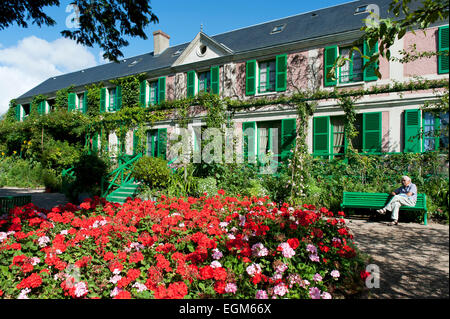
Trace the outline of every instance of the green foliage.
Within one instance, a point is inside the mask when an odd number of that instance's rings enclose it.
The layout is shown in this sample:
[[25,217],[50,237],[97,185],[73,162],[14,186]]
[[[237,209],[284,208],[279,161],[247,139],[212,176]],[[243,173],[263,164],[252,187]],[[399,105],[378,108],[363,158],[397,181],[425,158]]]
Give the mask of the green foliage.
[[73,146],[67,141],[49,140],[51,141],[46,142],[41,156],[41,162],[43,166],[48,168],[52,168],[60,172],[64,169],[70,168],[80,158],[81,154],[79,147]]
[[168,184],[171,172],[167,165],[167,161],[163,159],[156,157],[143,156],[136,163],[132,175],[136,180],[141,182],[151,188],[159,188],[167,186]]
[[43,169],[40,163],[31,159],[23,159],[17,156],[5,157],[0,155],[0,187],[4,187],[8,186],[30,188],[43,187],[42,178]]
[[214,196],[217,192],[218,191],[216,178],[212,177],[208,177],[204,178],[197,178],[195,179],[196,187],[196,195],[199,196],[203,196],[205,192],[206,193],[210,196]]
[[61,175],[58,175],[56,171],[52,169],[44,169],[42,172],[42,181],[46,188],[48,188],[53,192],[60,192],[62,187],[62,182]]
[[70,86],[57,91],[55,95],[55,106],[54,104],[55,109],[62,110],[68,110],[68,97],[69,93],[73,92],[73,85]]
[[70,190],[72,195],[77,194],[84,193],[88,193],[92,196],[100,196],[101,190],[101,183],[102,179],[106,176],[108,169],[108,163],[106,163],[104,159],[100,157],[96,154],[89,154],[83,153],[79,158],[77,162],[74,163],[74,169],[76,181],[75,182]]

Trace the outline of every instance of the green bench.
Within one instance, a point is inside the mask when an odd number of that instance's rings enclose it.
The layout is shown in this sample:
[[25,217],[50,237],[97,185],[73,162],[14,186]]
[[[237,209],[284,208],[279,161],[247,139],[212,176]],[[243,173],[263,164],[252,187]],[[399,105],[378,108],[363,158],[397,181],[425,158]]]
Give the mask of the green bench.
[[[379,209],[384,207],[389,201],[392,197],[392,194],[382,193],[372,193],[350,192],[343,192],[343,201],[341,204],[342,209],[349,208],[358,208]],[[417,194],[417,201],[415,207],[409,206],[401,206],[399,210],[412,211],[424,211],[424,225],[427,225],[427,218],[426,195],[424,194]]]
[[21,195],[17,196],[10,196],[0,197],[0,213],[9,213],[9,210],[17,206],[22,206],[31,203],[31,195]]

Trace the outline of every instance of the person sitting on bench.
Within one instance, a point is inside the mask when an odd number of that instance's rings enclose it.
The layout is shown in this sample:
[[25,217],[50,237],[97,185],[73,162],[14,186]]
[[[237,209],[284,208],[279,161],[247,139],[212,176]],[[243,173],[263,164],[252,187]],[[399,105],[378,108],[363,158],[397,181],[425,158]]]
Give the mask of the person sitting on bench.
[[377,212],[384,215],[388,209],[392,213],[391,217],[392,221],[389,225],[397,225],[398,223],[399,210],[401,206],[415,206],[417,199],[417,189],[416,185],[411,182],[411,178],[407,176],[403,176],[401,180],[402,186],[397,189],[391,193],[394,197],[390,201],[384,208],[377,210]]

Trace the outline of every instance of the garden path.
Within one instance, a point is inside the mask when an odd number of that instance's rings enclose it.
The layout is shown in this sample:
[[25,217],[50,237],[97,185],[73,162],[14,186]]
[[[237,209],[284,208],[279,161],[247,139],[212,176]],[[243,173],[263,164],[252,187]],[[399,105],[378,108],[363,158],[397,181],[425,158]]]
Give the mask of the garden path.
[[377,265],[380,270],[380,287],[369,289],[369,298],[384,299],[437,298],[449,298],[449,226],[430,222],[427,226],[415,223],[401,223],[397,226],[388,226],[387,222],[371,221],[353,216],[345,220],[353,233],[355,242],[361,251],[371,257],[371,263]]
[[32,203],[41,208],[50,209],[61,204],[64,205],[69,202],[68,201],[64,194],[58,193],[45,193],[45,189],[32,189],[14,188],[0,188],[0,197],[5,196],[30,195],[32,196]]

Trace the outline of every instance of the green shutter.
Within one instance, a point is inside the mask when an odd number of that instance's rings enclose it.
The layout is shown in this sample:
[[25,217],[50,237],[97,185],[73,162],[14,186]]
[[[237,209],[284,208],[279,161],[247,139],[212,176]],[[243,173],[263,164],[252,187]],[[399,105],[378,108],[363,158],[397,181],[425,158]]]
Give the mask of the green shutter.
[[74,93],[69,93],[68,96],[68,111],[74,111],[76,108],[76,94]]
[[256,91],[256,60],[250,60],[252,61],[247,61],[246,66],[246,95],[255,95]]
[[158,103],[165,101],[166,87],[166,77],[160,77],[158,80]]
[[323,67],[324,73],[323,75],[324,79],[324,86],[333,86],[337,84],[337,79],[333,80],[333,79],[327,77],[327,75],[333,67],[336,59],[337,57],[337,53],[338,51],[337,46],[330,46],[325,48],[324,53],[324,69]]
[[122,97],[121,86],[116,86],[115,104],[115,110],[117,111],[121,109],[122,105]]
[[[369,65],[365,68],[364,69],[363,80],[366,81],[376,81],[378,78],[375,71],[378,66],[378,62],[374,62]],[[363,51],[363,55],[367,56],[370,58],[371,57],[378,52],[378,42],[371,48],[369,48],[367,41],[364,41]],[[365,59],[365,64],[369,61]]]
[[187,74],[187,98],[194,97],[195,93],[195,71],[189,71]]
[[136,155],[138,154],[139,144],[140,144],[139,137],[136,133],[138,132],[134,131],[133,134],[133,154]]
[[322,116],[320,117],[314,117],[313,122],[313,151],[314,155],[328,155],[330,152],[330,116]]
[[438,33],[438,44],[439,52],[447,51],[447,55],[439,55],[438,60],[438,73],[440,74],[449,73],[449,57],[448,53],[449,49],[449,26],[443,26],[445,27],[440,27]]
[[381,116],[382,118],[381,112],[377,112],[373,113],[363,113],[363,152],[381,152]]
[[404,114],[405,114],[404,123],[404,133],[405,139],[404,152],[408,152],[419,153],[421,152],[421,135],[420,137],[421,129],[421,112],[418,108],[413,110],[406,110]]
[[243,136],[243,144],[244,162],[246,163],[250,162],[251,163],[255,163],[256,157],[256,122],[244,122],[243,124],[242,122]]
[[210,72],[211,76],[211,93],[219,95],[219,91],[220,87],[219,82],[219,66],[216,66],[212,67]]
[[147,82],[146,80],[142,80],[140,84],[140,106],[142,107],[146,107],[146,96]]
[[276,85],[276,91],[278,92],[285,91],[287,86],[287,56],[285,53],[284,55],[280,55],[276,57],[276,79],[275,77]]
[[93,152],[98,152],[98,142],[99,138],[97,137],[99,137],[97,133],[94,133],[94,135],[92,139],[92,148]]
[[22,105],[18,104],[20,105],[16,105],[15,110],[15,119],[20,122],[21,120],[21,113]]
[[83,97],[83,108],[82,112],[85,113],[87,113],[88,109],[88,102],[87,93],[89,92],[85,91],[84,90]]
[[165,159],[166,159],[167,147],[167,129],[165,128],[161,128],[163,129],[158,129],[157,156],[158,157]]
[[106,112],[106,88],[101,88],[100,93],[100,112]]
[[281,123],[281,161],[283,162],[287,160],[290,156],[291,152],[291,150],[295,145],[297,133],[296,128],[296,119],[294,118],[292,119],[283,119]]

